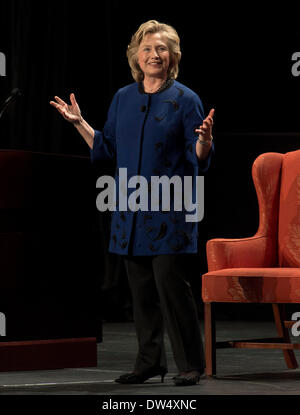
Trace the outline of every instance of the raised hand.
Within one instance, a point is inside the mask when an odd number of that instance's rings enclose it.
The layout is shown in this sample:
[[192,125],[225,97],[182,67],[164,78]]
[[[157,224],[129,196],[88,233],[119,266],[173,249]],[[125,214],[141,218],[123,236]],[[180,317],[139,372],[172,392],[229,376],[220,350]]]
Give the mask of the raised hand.
[[50,104],[57,109],[64,118],[68,121],[74,124],[78,124],[82,119],[81,112],[78,104],[73,93],[71,93],[70,96],[71,105],[69,105],[62,100],[62,99],[57,96],[54,97],[56,101],[57,102],[51,101],[50,100]]
[[195,129],[195,132],[199,133],[199,136],[200,140],[206,141],[210,141],[212,140],[212,136],[213,118],[215,110],[213,109],[211,109],[208,115],[204,120],[202,125],[197,129]]

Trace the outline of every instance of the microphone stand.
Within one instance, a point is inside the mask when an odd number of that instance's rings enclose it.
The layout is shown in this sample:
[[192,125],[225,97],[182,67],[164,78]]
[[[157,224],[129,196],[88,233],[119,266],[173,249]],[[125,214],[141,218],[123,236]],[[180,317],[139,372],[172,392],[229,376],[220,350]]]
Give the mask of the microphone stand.
[[11,103],[15,101],[17,97],[21,95],[21,91],[18,88],[14,88],[11,93],[9,97],[4,101],[0,107],[0,119],[5,111]]

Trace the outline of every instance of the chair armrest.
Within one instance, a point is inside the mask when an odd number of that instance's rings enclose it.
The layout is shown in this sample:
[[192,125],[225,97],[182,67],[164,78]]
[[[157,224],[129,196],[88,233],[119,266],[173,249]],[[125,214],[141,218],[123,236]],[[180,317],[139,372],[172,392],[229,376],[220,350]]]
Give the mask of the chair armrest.
[[264,267],[272,267],[277,266],[277,256],[276,241],[274,237],[268,236],[262,236],[256,235],[252,237],[239,239],[212,239],[208,241],[206,246],[208,267],[208,271],[212,271],[227,268],[236,268],[247,267],[251,268]]

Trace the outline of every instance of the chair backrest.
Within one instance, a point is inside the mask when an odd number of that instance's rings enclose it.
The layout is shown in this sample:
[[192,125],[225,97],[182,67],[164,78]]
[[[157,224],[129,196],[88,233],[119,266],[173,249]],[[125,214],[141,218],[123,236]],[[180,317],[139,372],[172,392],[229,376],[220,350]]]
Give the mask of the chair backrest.
[[278,226],[279,206],[281,179],[281,170],[284,153],[264,153],[257,157],[252,166],[252,175],[257,195],[259,207],[259,227],[256,236],[260,236],[265,239],[265,251],[264,255],[267,257],[264,261],[270,267],[278,266],[278,242]]
[[282,163],[281,182],[279,205],[278,240],[278,262],[280,267],[300,267],[300,150],[284,154]]

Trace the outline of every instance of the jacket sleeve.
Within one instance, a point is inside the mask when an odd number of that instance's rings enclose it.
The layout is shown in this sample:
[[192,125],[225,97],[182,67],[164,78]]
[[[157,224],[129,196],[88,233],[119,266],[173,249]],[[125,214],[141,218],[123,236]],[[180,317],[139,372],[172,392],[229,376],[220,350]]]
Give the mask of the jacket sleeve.
[[195,131],[195,129],[202,125],[204,118],[204,112],[202,103],[199,97],[195,94],[188,97],[184,106],[183,121],[184,128],[185,146],[185,151],[186,159],[194,165],[198,167],[200,172],[205,173],[203,172],[207,171],[210,165],[212,156],[214,152],[214,145],[213,143],[207,158],[204,160],[199,160],[196,153],[196,143],[199,135]]
[[98,161],[111,160],[115,159],[116,153],[116,127],[118,106],[119,96],[117,92],[112,101],[108,112],[108,116],[102,132],[97,130],[95,130],[94,142],[93,147],[90,151],[91,161],[93,163]]

